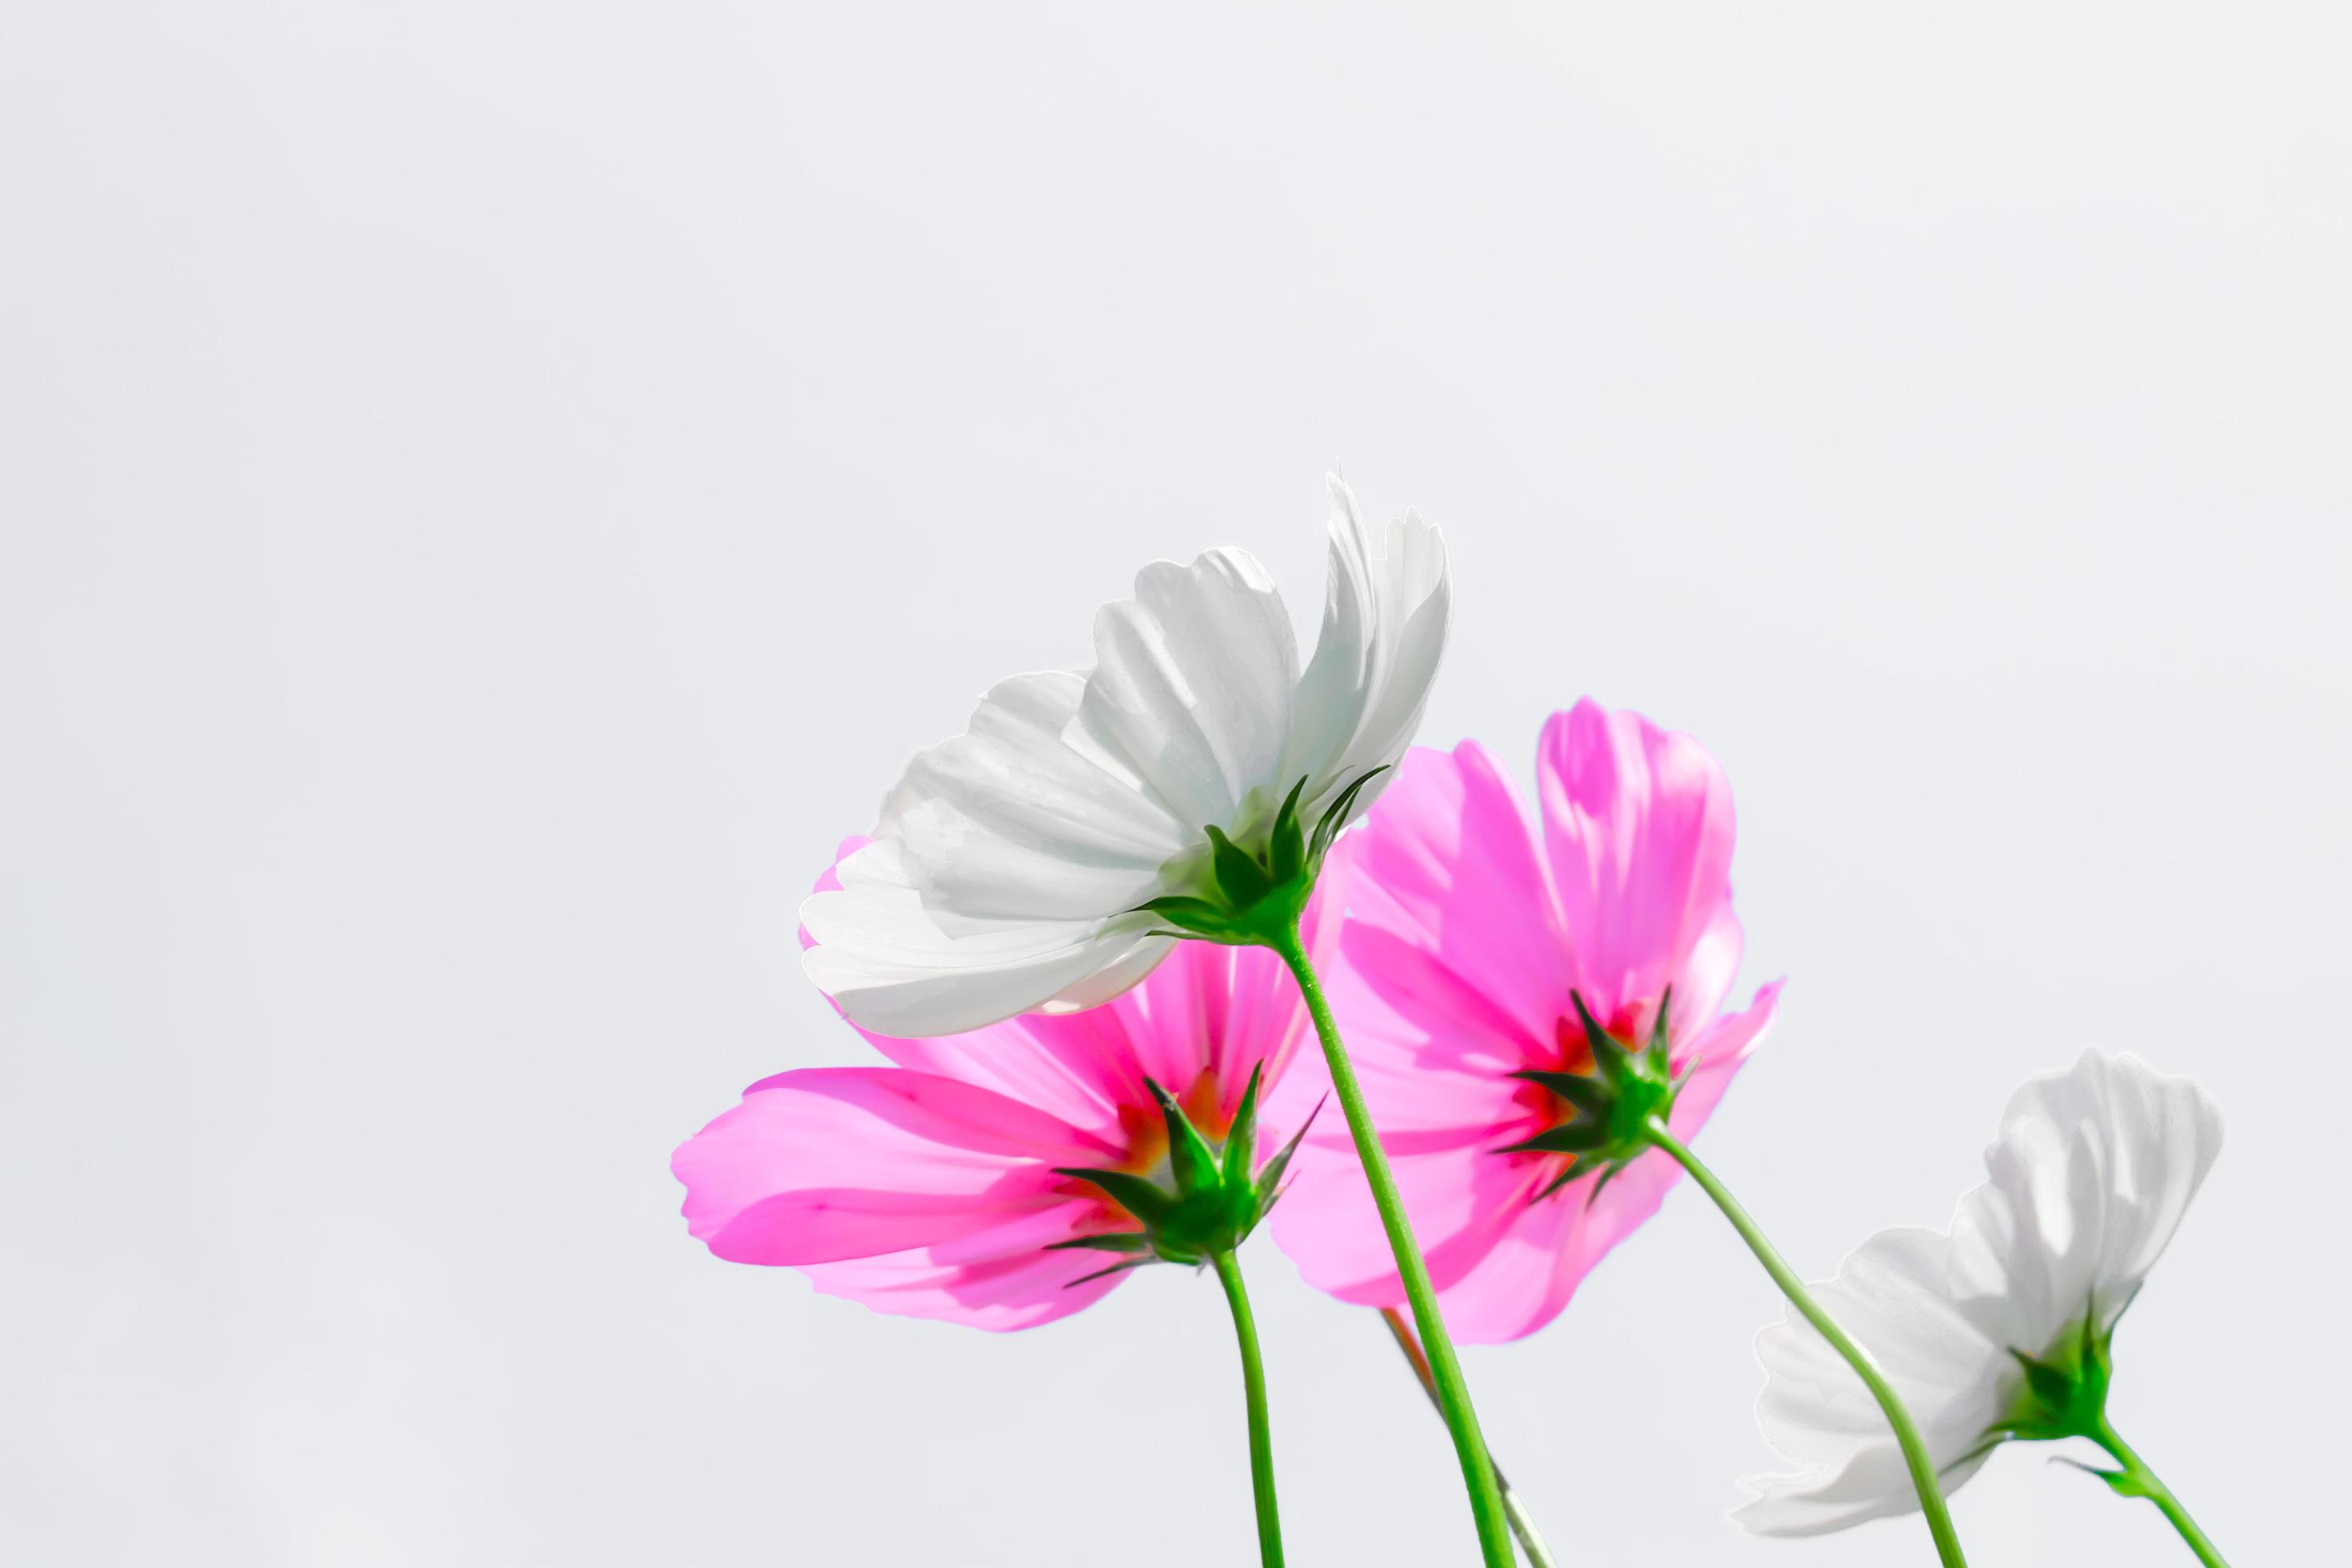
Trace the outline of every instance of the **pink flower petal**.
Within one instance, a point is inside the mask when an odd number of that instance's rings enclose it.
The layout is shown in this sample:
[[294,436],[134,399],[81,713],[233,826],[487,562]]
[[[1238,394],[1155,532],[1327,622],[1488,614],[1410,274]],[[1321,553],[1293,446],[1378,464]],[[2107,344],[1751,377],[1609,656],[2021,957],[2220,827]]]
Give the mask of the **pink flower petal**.
[[[672,1167],[688,1190],[684,1210],[692,1233],[728,1260],[798,1267],[822,1289],[887,1311],[1003,1330],[1030,1327],[1082,1309],[1113,1287],[1118,1277],[1089,1279],[1119,1256],[1054,1244],[1131,1221],[1054,1171],[1054,1166],[1146,1165],[1155,1154],[1160,1116],[1145,1078],[1179,1095],[1207,1093],[1216,1117],[1232,1117],[1255,1065],[1265,1068],[1260,1151],[1270,1155],[1286,1131],[1270,1103],[1308,1025],[1297,985],[1275,953],[1187,942],[1160,971],[1109,1004],[1076,1013],[1024,1016],[959,1036],[907,1040],[858,1030],[895,1067],[790,1070],[752,1085],[742,1102],[677,1149]],[[1303,922],[1308,946],[1328,958],[1338,941],[1337,901],[1318,892]],[[816,882],[820,894],[840,884],[830,868]],[[835,863],[866,845],[856,837],[842,843]]]
[[1602,1026],[1632,1037],[1642,1034],[1662,994],[1730,898],[1728,873],[1734,844],[1733,805],[1727,781],[1712,757],[1688,735],[1664,731],[1634,712],[1609,713],[1589,699],[1547,723],[1539,747],[1538,784],[1547,847],[1579,988]]
[[[1559,960],[1565,936],[1526,815],[1501,764],[1474,741],[1448,753],[1418,747],[1406,757],[1397,779],[1375,807],[1377,828],[1343,840],[1344,850],[1359,875],[1352,890],[1353,941],[1369,928],[1421,951],[1428,966],[1444,971],[1452,1005],[1475,1005],[1484,1027],[1518,1035],[1538,1050],[1549,1047],[1557,1019],[1569,1010],[1567,976]],[[1361,970],[1375,988],[1401,981],[1385,963],[1367,963]]]
[[[1518,1338],[1557,1317],[1594,1265],[1657,1208],[1679,1168],[1657,1152],[1636,1159],[1594,1201],[1595,1177],[1534,1200],[1570,1163],[1569,1156],[1500,1153],[1560,1121],[1565,1108],[1512,1075],[1581,1058],[1571,989],[1618,1039],[1640,1044],[1671,986],[1673,1057],[1679,1068],[1698,1063],[1674,1112],[1678,1134],[1695,1134],[1770,1020],[1780,986],[1767,986],[1744,1015],[1717,1018],[1741,962],[1742,931],[1730,903],[1731,801],[1721,770],[1694,741],[1586,700],[1546,727],[1539,775],[1545,839],[1541,856],[1499,766],[1478,746],[1412,753],[1395,786],[1335,856],[1356,878],[1329,994],[1455,1337],[1474,1343]],[[1276,1238],[1310,1282],[1347,1300],[1392,1306],[1402,1295],[1346,1128],[1332,1118],[1301,1145],[1297,1189],[1274,1217]],[[1286,1096],[1324,1086],[1319,1063],[1293,1069]]]
[[1045,1113],[975,1085],[898,1068],[817,1068],[788,1073],[764,1082],[677,1151],[672,1169],[688,1189],[684,1209],[691,1232],[724,1258],[754,1263],[803,1265],[937,1244],[1013,1222],[1065,1200],[1052,1166],[1098,1163],[1105,1151]]
[[1124,1279],[1124,1272],[1092,1280],[1084,1279],[1118,1261],[1113,1256],[1087,1249],[1048,1251],[1034,1246],[996,1258],[955,1264],[941,1264],[931,1250],[916,1250],[811,1266],[803,1269],[818,1291],[851,1300],[885,1313],[950,1321],[997,1332],[1036,1327],[1090,1306]]

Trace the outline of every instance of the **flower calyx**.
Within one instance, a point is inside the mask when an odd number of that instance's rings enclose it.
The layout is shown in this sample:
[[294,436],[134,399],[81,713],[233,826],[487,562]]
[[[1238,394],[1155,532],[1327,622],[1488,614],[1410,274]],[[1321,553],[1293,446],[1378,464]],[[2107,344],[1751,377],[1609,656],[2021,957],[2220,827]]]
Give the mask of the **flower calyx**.
[[1161,1113],[1167,1135],[1168,1184],[1135,1172],[1107,1168],[1056,1168],[1056,1173],[1091,1184],[1143,1228],[1082,1237],[1051,1244],[1050,1249],[1090,1249],[1123,1255],[1123,1260],[1069,1283],[1077,1284],[1159,1261],[1197,1266],[1239,1247],[1270,1212],[1283,1193],[1283,1176],[1313,1117],[1259,1169],[1255,1161],[1263,1064],[1253,1071],[1222,1146],[1203,1135],[1172,1096],[1154,1079],[1144,1080]]
[[1671,988],[1663,995],[1647,1045],[1636,1049],[1618,1042],[1597,1023],[1579,993],[1570,992],[1592,1063],[1590,1072],[1526,1069],[1510,1075],[1549,1091],[1574,1110],[1573,1119],[1496,1152],[1562,1152],[1575,1155],[1570,1164],[1530,1201],[1539,1202],[1582,1177],[1600,1173],[1586,1199],[1590,1203],[1632,1162],[1652,1147],[1651,1127],[1665,1125],[1689,1068],[1677,1076],[1670,1063],[1668,1036]]
[[1211,850],[1204,883],[1199,891],[1160,896],[1138,906],[1138,912],[1150,912],[1167,928],[1157,934],[1208,940],[1234,945],[1278,946],[1296,932],[1329,849],[1363,788],[1386,768],[1370,768],[1341,791],[1309,830],[1299,815],[1299,800],[1309,780],[1304,775],[1293,785],[1264,835],[1245,835],[1246,847],[1213,824],[1202,828]]
[[[2039,1442],[2079,1436],[2098,1440],[2105,1422],[2105,1405],[2112,1375],[2111,1329],[2103,1332],[2097,1326],[2100,1314],[2093,1309],[2040,1357],[2012,1348],[2010,1352],[2023,1371],[2025,1381],[2013,1401],[2009,1415],[1991,1429],[2000,1437]],[[2115,1484],[2121,1472],[2094,1471]]]

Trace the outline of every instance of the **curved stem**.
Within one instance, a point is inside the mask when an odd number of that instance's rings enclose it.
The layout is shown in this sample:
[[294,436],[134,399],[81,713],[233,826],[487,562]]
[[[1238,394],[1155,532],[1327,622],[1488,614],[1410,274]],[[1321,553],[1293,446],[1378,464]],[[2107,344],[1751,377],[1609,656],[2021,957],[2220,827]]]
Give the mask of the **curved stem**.
[[2169,1489],[2125,1441],[2102,1413],[2093,1439],[2123,1467],[2121,1483],[2116,1489],[2146,1498],[2159,1509],[2206,1568],[2229,1568],[2224,1558]]
[[1247,1413],[1253,1489],[1263,1568],[1284,1568],[1271,1449],[1270,1426],[1262,1362],[1254,1319],[1235,1256],[1229,1251],[1214,1254],[1211,1259],[1231,1307],[1242,1362]]
[[[1509,1526],[1530,1568],[1557,1568],[1557,1564],[1518,1494],[1514,1490],[1498,1462],[1494,1462],[1490,1453],[1490,1461]],[[1442,1413],[1426,1357],[1403,1316],[1395,1308],[1381,1308],[1380,1312],[1399,1348],[1408,1361],[1431,1405]]]
[[1453,1344],[1437,1309],[1434,1289],[1360,1089],[1310,962],[1293,923],[1268,942],[1295,975],[1317,1029],[1335,1090],[1350,1132],[1430,1362],[1434,1393],[1455,1447],[1478,1534],[1485,1568],[1513,1568],[1514,1562],[1502,1500]]
[[1643,1127],[1645,1139],[1680,1164],[1719,1208],[1786,1297],[1859,1375],[1894,1430],[1944,1568],[1965,1568],[1965,1562],[1931,1458],[1916,1426],[1873,1357],[1828,1315],[1749,1216],[1705,1164],[1673,1135],[1663,1120],[1654,1115]]

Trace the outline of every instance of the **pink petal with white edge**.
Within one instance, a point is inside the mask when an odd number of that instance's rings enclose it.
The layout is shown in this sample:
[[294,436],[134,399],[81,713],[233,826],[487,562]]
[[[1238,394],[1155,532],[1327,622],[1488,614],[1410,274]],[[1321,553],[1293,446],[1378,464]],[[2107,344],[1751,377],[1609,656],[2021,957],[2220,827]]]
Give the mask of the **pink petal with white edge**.
[[1648,1013],[1730,899],[1728,878],[1735,835],[1732,798],[1724,771],[1694,738],[1661,729],[1633,711],[1609,712],[1589,699],[1547,722],[1539,745],[1538,788],[1546,844],[1579,988],[1595,1016],[1613,1032],[1635,1038],[1647,1031]]

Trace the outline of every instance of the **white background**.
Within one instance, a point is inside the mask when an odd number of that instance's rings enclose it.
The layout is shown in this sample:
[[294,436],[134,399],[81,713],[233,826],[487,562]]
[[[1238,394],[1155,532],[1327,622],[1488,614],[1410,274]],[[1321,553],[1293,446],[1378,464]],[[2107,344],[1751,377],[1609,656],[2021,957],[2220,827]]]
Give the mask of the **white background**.
[[[1486,738],[1524,769],[1543,715],[1589,692],[1699,734],[1736,781],[1749,986],[1788,973],[1783,1018],[1704,1143],[1800,1267],[1818,1276],[1875,1226],[1945,1219],[2013,1082],[2096,1041],[2201,1077],[2231,1117],[2230,1146],[2123,1334],[2116,1416],[2242,1565],[2315,1562],[2340,1531],[2347,1264],[2347,518],[2352,518],[2352,141],[2339,5],[1723,4],[1485,8],[77,4],[0,18],[0,1559],[22,1564],[1191,1564],[1252,1561],[1237,1379],[1214,1287],[1163,1268],[1072,1321],[1012,1338],[877,1317],[778,1273],[717,1263],[685,1236],[667,1154],[756,1076],[860,1056],[793,961],[796,899],[915,747],[950,732],[994,676],[1086,659],[1088,616],[1147,560],[1238,542],[1263,554],[1307,617],[1320,599],[1319,473],[1343,462],[1370,507],[1441,521],[1455,553],[1458,619],[1425,739]],[[1570,1563],[1925,1564],[1916,1520],[1806,1544],[1751,1542],[1724,1521],[1738,1472],[1764,1467],[1748,1339],[1778,1306],[1718,1218],[1685,1189],[1538,1338],[1467,1357],[1496,1446]],[[1468,1563],[1472,1542],[1445,1447],[1372,1318],[1317,1298],[1264,1243],[1254,1247],[1294,1563]],[[2189,1562],[2153,1511],[2024,1450],[2000,1457],[1956,1502],[1978,1565]]]

